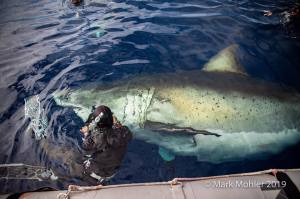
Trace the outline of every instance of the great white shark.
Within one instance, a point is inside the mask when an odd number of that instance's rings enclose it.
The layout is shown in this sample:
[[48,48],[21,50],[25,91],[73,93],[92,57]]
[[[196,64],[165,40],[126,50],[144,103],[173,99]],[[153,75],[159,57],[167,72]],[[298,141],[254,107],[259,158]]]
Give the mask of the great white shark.
[[241,65],[237,56],[238,45],[231,45],[221,51],[199,70],[191,71],[150,75],[144,75],[115,82],[109,84],[101,83],[86,85],[79,88],[59,91],[53,94],[54,99],[58,105],[65,107],[71,107],[84,122],[90,113],[92,106],[108,105],[119,120],[130,128],[136,138],[157,145],[168,152],[177,155],[196,156],[199,161],[207,161],[215,163],[221,162],[255,158],[277,153],[288,147],[300,142],[300,94],[295,90],[249,76]]

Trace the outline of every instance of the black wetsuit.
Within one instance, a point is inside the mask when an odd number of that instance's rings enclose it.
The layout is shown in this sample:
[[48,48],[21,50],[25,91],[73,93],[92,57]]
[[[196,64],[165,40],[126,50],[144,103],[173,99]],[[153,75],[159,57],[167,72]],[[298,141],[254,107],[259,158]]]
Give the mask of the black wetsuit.
[[99,176],[104,177],[109,177],[115,174],[121,163],[127,150],[128,143],[132,138],[132,134],[129,129],[125,126],[117,125],[113,125],[112,128],[97,128],[93,131],[88,134],[83,140],[83,148],[86,154],[85,155],[90,157],[85,163],[85,170],[86,174],[90,175],[94,173]]

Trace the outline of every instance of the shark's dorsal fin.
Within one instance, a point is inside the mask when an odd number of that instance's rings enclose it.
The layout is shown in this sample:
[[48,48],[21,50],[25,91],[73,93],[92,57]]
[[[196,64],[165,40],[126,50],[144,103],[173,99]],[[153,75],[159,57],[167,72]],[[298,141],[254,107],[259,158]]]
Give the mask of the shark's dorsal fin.
[[237,44],[233,44],[222,50],[216,55],[211,58],[204,66],[202,70],[204,71],[213,72],[211,71],[224,72],[230,72],[240,74],[247,75],[246,71],[240,63],[237,57],[236,56],[236,52],[238,48],[238,46]]

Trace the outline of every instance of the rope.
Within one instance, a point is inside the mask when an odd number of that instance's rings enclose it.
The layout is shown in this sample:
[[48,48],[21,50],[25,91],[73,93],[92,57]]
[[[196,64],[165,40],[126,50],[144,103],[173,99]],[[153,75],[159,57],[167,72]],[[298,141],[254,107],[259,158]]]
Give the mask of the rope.
[[57,196],[58,199],[69,199],[71,194],[72,193],[78,191],[83,191],[81,192],[88,191],[98,190],[100,189],[104,186],[103,185],[91,186],[80,186],[74,185],[70,185],[69,184],[68,189],[66,193],[59,193]]
[[103,189],[118,188],[122,187],[143,186],[167,185],[170,185],[173,190],[173,186],[180,185],[181,187],[183,186],[183,182],[188,181],[206,180],[209,179],[217,179],[230,177],[245,176],[250,176],[264,174],[271,174],[275,176],[278,172],[295,171],[300,171],[300,169],[270,169],[268,170],[267,170],[256,172],[237,174],[226,175],[218,176],[203,177],[197,178],[174,178],[173,180],[166,182],[147,183],[133,184],[127,184],[115,185],[105,186],[101,185],[95,186],[83,186],[69,185],[68,189],[66,193],[59,193],[57,197],[59,199],[69,199],[72,192],[79,191],[91,191]]

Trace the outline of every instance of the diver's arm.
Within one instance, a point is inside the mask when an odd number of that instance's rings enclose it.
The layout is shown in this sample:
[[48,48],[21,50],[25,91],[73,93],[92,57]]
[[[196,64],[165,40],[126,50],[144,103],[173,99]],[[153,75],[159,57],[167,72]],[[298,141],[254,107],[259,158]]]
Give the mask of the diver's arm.
[[122,127],[122,124],[118,121],[117,117],[113,115],[113,125],[115,128],[119,128]]
[[80,130],[80,132],[85,136],[83,137],[87,137],[89,133],[89,127],[87,126],[83,126]]
[[103,133],[95,133],[91,132],[87,126],[84,126],[81,130],[81,131],[83,134],[83,139],[82,137],[83,142],[82,144],[82,148],[87,151],[98,150],[103,150],[106,146],[107,144],[106,139],[106,135]]
[[92,150],[94,148],[94,144],[95,144],[93,140],[91,135],[90,134],[88,126],[85,126],[81,128],[80,131],[83,135],[82,141],[83,139],[83,143],[82,145],[83,149],[88,150]]
[[107,140],[108,144],[111,146],[115,147],[126,146],[128,143],[132,138],[132,134],[128,127],[127,126],[123,126],[120,124],[122,126],[117,127],[115,124],[115,126],[110,134],[108,135]]
[[88,118],[85,123],[85,126],[87,126],[91,123],[93,119],[95,119],[93,115],[94,114],[90,114]]
[[93,140],[91,135],[86,135],[88,136],[85,136],[81,139],[83,140],[82,147],[83,149],[88,151],[89,150],[93,150],[95,148],[94,144],[95,146],[94,140]]

